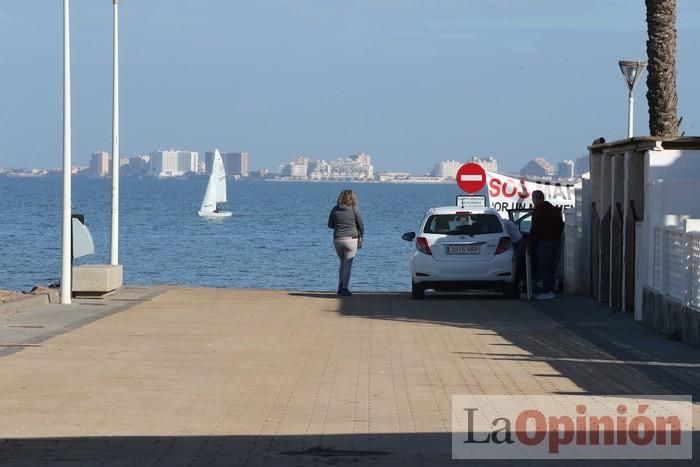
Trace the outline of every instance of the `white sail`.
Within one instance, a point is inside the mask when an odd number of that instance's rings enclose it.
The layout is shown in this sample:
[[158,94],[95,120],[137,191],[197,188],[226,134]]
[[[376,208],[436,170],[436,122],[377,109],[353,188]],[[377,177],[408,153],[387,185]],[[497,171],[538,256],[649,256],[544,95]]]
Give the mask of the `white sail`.
[[[214,155],[211,173],[208,182],[204,198],[200,210],[200,215],[214,214],[218,203],[223,203],[227,201],[226,175],[222,158],[218,150],[215,150]],[[230,216],[230,212],[220,213]]]
[[212,175],[210,176],[216,178],[216,202],[223,203],[227,201],[227,197],[226,176],[223,161],[220,154],[218,150],[215,150],[213,165]]
[[213,173],[210,175],[204,198],[199,212],[214,212],[216,205],[216,182]]

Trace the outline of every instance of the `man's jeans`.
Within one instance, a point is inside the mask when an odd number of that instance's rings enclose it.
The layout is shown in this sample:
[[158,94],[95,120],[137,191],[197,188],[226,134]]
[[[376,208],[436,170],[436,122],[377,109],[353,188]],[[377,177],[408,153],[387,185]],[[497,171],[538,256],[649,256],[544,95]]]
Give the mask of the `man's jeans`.
[[560,245],[560,240],[542,240],[537,242],[538,273],[543,283],[543,288],[542,292],[546,293],[554,291],[555,272],[558,264]]
[[515,262],[516,266],[515,271],[515,281],[516,285],[519,284],[520,280],[524,280],[524,258],[526,247],[526,243],[525,239],[522,239],[513,243],[513,250],[515,258]]

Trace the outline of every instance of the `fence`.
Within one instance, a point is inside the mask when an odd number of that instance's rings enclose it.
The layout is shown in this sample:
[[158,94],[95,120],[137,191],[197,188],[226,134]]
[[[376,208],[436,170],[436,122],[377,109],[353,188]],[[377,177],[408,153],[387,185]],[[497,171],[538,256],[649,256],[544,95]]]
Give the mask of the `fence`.
[[686,232],[684,228],[674,226],[654,227],[653,243],[653,264],[652,287],[663,294],[673,298],[686,305],[700,310],[700,232],[694,231]]
[[591,247],[590,224],[591,216],[590,185],[588,180],[583,180],[581,188],[575,188],[576,208],[564,209],[565,222],[563,258],[561,262],[564,279],[564,288],[567,293],[582,294],[591,294],[591,268],[589,262],[591,255]]
[[690,288],[688,296],[690,305],[696,308],[700,308],[700,233],[694,231],[689,237],[688,251],[690,256],[690,270],[689,272]]
[[565,219],[563,258],[562,264],[563,268],[565,289],[567,293],[575,293],[579,292],[580,274],[580,260],[579,249],[580,237],[578,231],[576,213],[573,209],[568,209],[564,211]]

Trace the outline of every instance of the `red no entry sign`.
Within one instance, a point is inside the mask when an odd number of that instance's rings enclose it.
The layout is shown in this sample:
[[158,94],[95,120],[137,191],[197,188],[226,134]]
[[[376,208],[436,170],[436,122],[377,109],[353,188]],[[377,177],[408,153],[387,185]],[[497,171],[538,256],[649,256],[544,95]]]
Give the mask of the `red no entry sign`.
[[459,187],[464,191],[470,193],[474,193],[479,191],[486,185],[486,173],[482,166],[475,163],[468,163],[461,166],[456,175],[456,180]]

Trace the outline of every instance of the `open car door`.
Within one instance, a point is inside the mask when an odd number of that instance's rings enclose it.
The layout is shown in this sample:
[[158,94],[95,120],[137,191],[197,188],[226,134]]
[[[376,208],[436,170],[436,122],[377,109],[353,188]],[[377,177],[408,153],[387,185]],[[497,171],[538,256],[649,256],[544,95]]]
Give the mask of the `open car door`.
[[532,215],[534,211],[534,208],[520,208],[518,209],[510,209],[506,212],[508,212],[509,219],[515,223],[518,227],[521,233],[527,238],[531,230],[532,224]]
[[[534,211],[534,208],[521,208],[517,209],[508,209],[508,219],[515,223],[522,234],[525,241],[527,241],[532,227],[532,215]],[[522,262],[516,266],[522,271],[525,271],[525,282],[527,299],[531,300],[533,296],[532,279],[533,274],[530,251],[528,251],[520,261]]]

